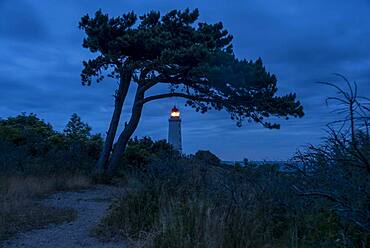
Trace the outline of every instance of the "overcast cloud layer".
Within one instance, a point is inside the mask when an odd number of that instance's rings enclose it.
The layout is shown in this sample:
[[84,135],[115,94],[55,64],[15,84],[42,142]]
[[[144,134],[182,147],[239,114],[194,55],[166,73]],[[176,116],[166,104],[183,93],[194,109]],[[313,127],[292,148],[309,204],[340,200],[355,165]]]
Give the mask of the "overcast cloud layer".
[[[335,118],[324,104],[325,98],[333,92],[326,87],[315,84],[316,80],[343,83],[331,73],[338,72],[357,82],[363,96],[370,97],[370,1],[365,0],[341,1],[321,1],[317,0],[303,1],[290,0],[278,1],[245,0],[223,1],[217,0],[193,1],[93,0],[36,0],[0,0],[0,117],[12,116],[21,112],[36,113],[59,130],[63,129],[71,113],[76,112],[93,127],[93,131],[105,133],[113,108],[113,100],[112,95],[117,84],[109,80],[87,87],[82,86],[80,82],[81,61],[93,56],[82,48],[83,32],[77,28],[80,17],[86,13],[93,14],[99,8],[112,15],[118,15],[132,10],[141,14],[153,9],[166,12],[172,9],[199,8],[202,21],[213,22],[222,21],[225,27],[234,37],[234,49],[239,58],[255,59],[261,57],[269,71],[277,75],[280,93],[295,92],[304,106],[306,115],[302,119],[283,121],[281,130],[266,130],[254,124],[246,124],[239,129],[230,119],[227,113],[215,111],[202,115],[184,107],[182,99],[169,99],[155,102],[145,107],[141,123],[135,135],[140,136],[146,135],[158,139],[165,139],[167,135],[168,116],[170,108],[175,104],[179,105],[182,112],[183,122],[183,145],[185,153],[192,153],[199,149],[211,150],[225,160],[237,160],[246,157],[253,160],[287,159],[300,147],[309,143],[318,143],[324,135],[325,124]],[[128,118],[131,103],[129,99],[122,118]]]

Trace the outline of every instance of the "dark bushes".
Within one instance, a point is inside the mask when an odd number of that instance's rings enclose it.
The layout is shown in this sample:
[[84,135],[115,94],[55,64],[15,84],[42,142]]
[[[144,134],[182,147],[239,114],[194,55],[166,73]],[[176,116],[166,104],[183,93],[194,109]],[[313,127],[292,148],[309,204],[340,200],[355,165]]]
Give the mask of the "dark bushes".
[[370,239],[370,169],[370,139],[367,133],[358,131],[355,137],[355,143],[348,140],[345,136],[332,132],[323,146],[311,146],[304,152],[297,155],[296,171],[295,171],[297,179],[293,186],[299,195],[311,199],[317,205],[334,213],[343,227],[343,241],[349,246],[355,246],[353,238],[357,235],[356,239],[362,236],[359,241],[365,244],[369,245]]
[[180,157],[180,153],[172,148],[173,147],[164,140],[154,141],[149,137],[144,137],[140,139],[136,137],[128,141],[128,145],[121,161],[120,170],[122,171],[128,170],[131,168],[136,168],[134,169],[143,168],[143,169],[150,163],[156,161],[160,161],[164,162],[173,160]]
[[102,139],[100,135],[90,135],[91,128],[85,123],[74,113],[71,119],[67,125],[67,128],[62,132],[55,131],[50,124],[46,123],[33,114],[28,115],[22,114],[15,117],[10,117],[6,119],[0,120],[0,168],[1,174],[44,175],[54,174],[62,172],[72,174],[76,172],[90,173],[93,169],[94,165],[102,146]]
[[43,227],[53,223],[60,223],[73,220],[76,216],[74,210],[52,208],[35,202],[35,198],[46,196],[57,191],[82,189],[90,185],[90,174],[100,150],[102,141],[100,135],[91,135],[89,126],[82,122],[78,116],[74,114],[66,127],[76,127],[63,132],[56,132],[51,125],[46,123],[33,114],[28,115],[22,114],[15,117],[0,120],[0,240],[7,239],[21,232]]
[[[291,186],[297,179],[294,174],[280,171],[277,165],[264,165],[253,167],[234,167],[209,165],[195,156],[177,158],[168,162],[153,161],[143,169],[132,169],[128,177],[127,194],[115,203],[110,213],[95,232],[106,237],[117,235],[131,240],[133,244],[143,247],[263,247],[345,247],[342,236],[344,228],[340,219],[336,213],[325,209],[319,204],[309,199],[303,199],[295,193]],[[364,236],[358,236],[358,229],[351,227],[352,242],[359,242]]]
[[[311,184],[296,169],[267,164],[261,165],[251,164],[232,166],[223,165],[219,158],[208,151],[199,151],[195,155],[183,156],[177,153],[165,142],[155,142],[148,138],[132,140],[123,161],[125,179],[127,194],[113,205],[109,214],[95,231],[98,235],[106,237],[119,236],[127,239],[139,247],[234,247],[366,247],[370,243],[368,233],[363,229],[343,218],[341,214],[333,209],[330,202],[320,199],[302,197],[301,192],[297,192],[297,187],[308,188]],[[336,179],[331,183],[338,183],[336,175],[342,174],[340,161],[333,161],[327,167],[323,162],[323,153],[311,160],[307,160],[305,166],[313,173],[311,178],[330,187],[329,181],[323,179]],[[368,141],[361,135],[356,146],[368,156]],[[364,189],[357,175],[352,180],[352,187],[360,186],[359,191]],[[336,157],[338,150],[333,147],[324,154]],[[344,189],[348,186],[337,184],[337,190]],[[327,174],[320,173],[316,168],[325,169]],[[365,203],[367,198],[355,197]],[[346,197],[351,200],[350,191]],[[351,161],[358,161],[352,156]],[[302,166],[302,162],[295,165]]]

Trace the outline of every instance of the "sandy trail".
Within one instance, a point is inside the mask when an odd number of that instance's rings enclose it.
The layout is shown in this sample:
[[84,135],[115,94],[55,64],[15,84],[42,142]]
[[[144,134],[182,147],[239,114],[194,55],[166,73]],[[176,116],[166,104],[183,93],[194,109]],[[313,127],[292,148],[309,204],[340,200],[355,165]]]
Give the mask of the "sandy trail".
[[90,230],[96,226],[106,213],[113,197],[119,194],[118,188],[106,186],[98,186],[90,189],[77,192],[62,192],[55,194],[43,201],[43,203],[52,205],[56,207],[67,208],[72,208],[76,210],[78,215],[76,219],[72,222],[59,225],[51,225],[43,229],[35,230],[20,234],[15,239],[3,244],[4,247],[15,248],[21,247],[24,248],[78,248],[82,247],[103,248],[122,248],[127,247],[120,243],[103,243],[95,238],[90,236]]

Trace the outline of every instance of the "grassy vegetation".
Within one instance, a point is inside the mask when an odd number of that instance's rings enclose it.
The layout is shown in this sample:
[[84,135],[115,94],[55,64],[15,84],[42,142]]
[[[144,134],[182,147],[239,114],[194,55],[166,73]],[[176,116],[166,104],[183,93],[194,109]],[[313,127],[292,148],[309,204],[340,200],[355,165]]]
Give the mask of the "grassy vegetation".
[[39,199],[59,191],[68,190],[77,190],[89,186],[91,181],[91,173],[102,143],[100,136],[90,134],[90,127],[81,121],[77,115],[73,115],[65,130],[61,132],[54,131],[50,124],[46,123],[35,115],[27,115],[23,114],[18,116],[0,120],[0,240],[8,239],[20,232],[42,227],[51,223],[59,223],[73,220],[77,214],[71,209],[61,209],[45,206],[39,203]]
[[250,164],[246,167],[217,165],[217,158],[206,152],[201,152],[194,156],[184,157],[168,155],[164,160],[155,155],[153,159],[146,159],[147,163],[139,169],[136,165],[126,168],[122,181],[127,191],[125,196],[115,202],[107,216],[94,231],[95,235],[107,239],[128,239],[133,247],[200,247],[205,248],[252,247],[367,247],[370,243],[370,237],[368,233],[340,215],[330,207],[330,202],[319,199],[301,197],[291,186],[299,183],[300,177],[293,171],[286,172],[279,170],[278,166],[266,164],[261,166]]
[[75,211],[71,209],[61,209],[43,205],[36,200],[40,198],[45,197],[57,191],[66,190],[75,190],[87,187],[89,184],[89,179],[82,176],[68,176],[49,176],[45,177],[25,176],[1,177],[0,180],[0,240],[4,240],[10,238],[19,232],[40,228],[52,223],[59,223],[71,221],[76,217]]

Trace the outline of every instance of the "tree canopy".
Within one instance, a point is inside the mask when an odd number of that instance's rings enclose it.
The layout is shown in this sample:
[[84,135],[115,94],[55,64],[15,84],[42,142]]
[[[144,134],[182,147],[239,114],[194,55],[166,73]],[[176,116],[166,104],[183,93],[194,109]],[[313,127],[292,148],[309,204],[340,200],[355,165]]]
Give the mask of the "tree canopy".
[[[199,11],[187,9],[183,11],[173,10],[162,16],[159,12],[153,11],[138,17],[135,13],[131,12],[118,17],[111,18],[100,10],[92,18],[88,15],[83,16],[80,22],[80,28],[84,30],[86,34],[82,45],[97,55],[94,59],[82,62],[84,66],[81,75],[83,85],[90,85],[95,77],[97,82],[101,82],[105,76],[120,79],[120,86],[134,82],[138,85],[131,118],[123,134],[125,140],[124,148],[137,125],[141,115],[142,107],[145,103],[155,100],[171,97],[181,97],[187,99],[186,104],[198,111],[204,113],[211,109],[220,110],[225,109],[240,126],[244,119],[259,123],[268,128],[280,128],[278,123],[269,123],[266,119],[272,116],[288,118],[304,116],[302,106],[293,93],[277,97],[277,77],[266,70],[260,58],[255,61],[237,58],[233,50],[232,41],[233,37],[224,28],[221,22],[213,24],[198,22]],[[160,94],[147,96],[144,92],[158,84],[168,84],[169,90]],[[124,99],[127,95],[117,90],[116,97]],[[116,109],[122,107],[116,99]],[[112,132],[117,131],[114,124]]]

